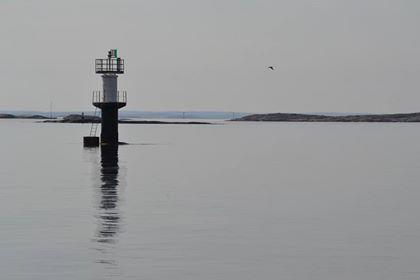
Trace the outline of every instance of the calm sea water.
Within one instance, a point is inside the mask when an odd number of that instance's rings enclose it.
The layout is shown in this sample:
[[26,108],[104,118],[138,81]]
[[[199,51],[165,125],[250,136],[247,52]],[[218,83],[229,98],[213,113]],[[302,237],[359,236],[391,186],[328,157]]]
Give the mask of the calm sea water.
[[81,137],[89,132],[89,126],[76,124],[43,124],[28,120],[0,120],[1,135],[0,156],[0,279],[208,279],[306,279],[393,279],[420,279],[420,124],[256,123],[232,123],[210,126],[184,125],[120,125],[120,139],[134,145],[121,146],[118,151],[102,151],[98,149],[82,149]]

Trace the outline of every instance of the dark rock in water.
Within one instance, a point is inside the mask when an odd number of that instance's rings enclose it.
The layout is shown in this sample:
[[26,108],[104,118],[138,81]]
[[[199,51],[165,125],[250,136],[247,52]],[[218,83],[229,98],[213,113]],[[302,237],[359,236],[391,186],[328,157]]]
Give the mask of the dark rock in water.
[[361,115],[330,116],[323,115],[301,114],[277,113],[273,113],[271,114],[258,114],[245,116],[237,119],[233,119],[232,121],[254,121],[277,122],[420,122],[420,113],[396,114],[383,114]]

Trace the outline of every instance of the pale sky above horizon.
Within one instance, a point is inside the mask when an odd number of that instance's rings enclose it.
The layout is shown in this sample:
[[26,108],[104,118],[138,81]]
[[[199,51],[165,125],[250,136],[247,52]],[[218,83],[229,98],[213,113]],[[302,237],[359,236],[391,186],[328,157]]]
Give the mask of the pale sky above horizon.
[[[151,1],[133,0],[74,0],[70,1],[52,0],[0,0],[0,98],[0,110],[48,110],[51,100],[56,111],[91,109],[91,91],[102,88],[100,76],[94,73],[94,59],[106,56],[108,49],[117,48],[126,62],[127,73],[119,78],[119,88],[128,91],[128,110],[210,110],[256,112],[405,112],[420,111],[420,38],[418,28],[420,24],[420,1],[410,0],[228,0],[155,0]],[[267,65],[276,65],[276,71],[268,71]]]

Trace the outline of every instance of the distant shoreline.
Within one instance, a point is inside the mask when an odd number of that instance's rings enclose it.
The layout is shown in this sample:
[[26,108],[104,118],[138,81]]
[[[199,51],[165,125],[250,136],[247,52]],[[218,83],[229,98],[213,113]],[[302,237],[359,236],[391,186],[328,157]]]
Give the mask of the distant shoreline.
[[[97,116],[83,115],[77,114],[73,114],[65,117],[61,119],[57,119],[51,120],[52,119],[41,121],[44,123],[101,123],[101,118]],[[195,121],[167,121],[145,120],[138,120],[120,119],[119,122],[121,124],[191,124],[208,125],[213,124],[209,122]]]
[[[27,119],[42,120],[41,123],[100,123],[102,118],[95,116],[83,115],[75,114],[69,115],[63,118],[58,119],[56,118],[51,118],[40,115],[22,115],[4,114],[0,114],[0,119]],[[123,120],[119,120],[119,124],[175,124],[206,125],[210,125],[214,123],[199,121],[167,121],[145,120],[133,120],[125,119]]]
[[396,114],[390,114],[354,115],[332,116],[323,115],[305,114],[283,113],[260,114],[256,114],[245,116],[240,118],[232,119],[231,121],[265,122],[390,122],[411,123],[420,122],[420,113],[416,113]]
[[[416,123],[420,122],[420,112],[414,113],[384,114],[340,115],[303,114],[291,113],[280,113],[258,114],[253,114],[229,120],[227,121],[242,122],[365,122],[412,123]],[[101,118],[97,116],[76,114],[71,114],[61,118],[51,118],[41,115],[26,115],[0,114],[0,119],[29,119],[40,120],[44,123],[101,123]],[[170,121],[148,120],[140,120],[120,119],[118,123],[125,124],[214,124],[210,122],[200,121]]]
[[23,115],[5,114],[0,114],[0,119],[36,119],[40,120],[42,119],[46,120],[47,119],[52,119],[50,118],[45,116],[39,115]]

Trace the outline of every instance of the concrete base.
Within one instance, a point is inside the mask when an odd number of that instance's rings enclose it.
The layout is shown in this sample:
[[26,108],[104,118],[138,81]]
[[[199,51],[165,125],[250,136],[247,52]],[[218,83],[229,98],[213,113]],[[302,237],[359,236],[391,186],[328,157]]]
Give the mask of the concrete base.
[[95,136],[85,136],[83,139],[83,143],[84,147],[99,147],[100,144],[99,137]]

